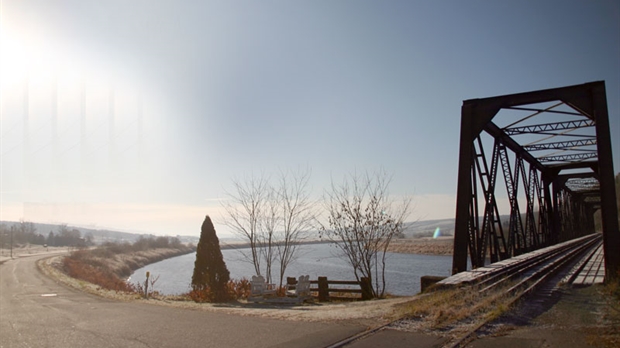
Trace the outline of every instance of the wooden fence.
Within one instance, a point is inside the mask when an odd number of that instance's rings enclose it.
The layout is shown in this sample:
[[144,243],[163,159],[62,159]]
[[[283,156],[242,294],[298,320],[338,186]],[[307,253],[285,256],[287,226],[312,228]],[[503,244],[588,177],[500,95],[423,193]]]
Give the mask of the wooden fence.
[[[310,280],[311,287],[310,290],[312,293],[316,293],[320,302],[335,300],[367,300],[372,299],[372,285],[368,278],[362,277],[359,282],[357,281],[327,280],[327,277],[319,277],[318,280]],[[344,294],[359,294],[359,296],[341,296]],[[334,285],[345,285],[348,287],[334,287]]]

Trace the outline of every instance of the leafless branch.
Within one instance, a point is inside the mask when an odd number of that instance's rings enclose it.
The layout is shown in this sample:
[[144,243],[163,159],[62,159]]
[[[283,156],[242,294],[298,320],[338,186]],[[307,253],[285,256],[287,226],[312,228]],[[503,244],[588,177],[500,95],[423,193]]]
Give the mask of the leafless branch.
[[404,222],[410,213],[411,203],[411,197],[404,198],[401,202],[395,202],[389,194],[388,188],[391,180],[384,171],[378,171],[372,175],[368,173],[361,175],[354,174],[350,175],[339,185],[332,182],[331,190],[327,195],[325,205],[328,215],[328,227],[322,227],[324,235],[339,247],[343,255],[352,267],[356,278],[367,277],[373,285],[373,296],[382,297],[385,293],[385,266],[387,249],[393,237],[401,234],[404,228]]

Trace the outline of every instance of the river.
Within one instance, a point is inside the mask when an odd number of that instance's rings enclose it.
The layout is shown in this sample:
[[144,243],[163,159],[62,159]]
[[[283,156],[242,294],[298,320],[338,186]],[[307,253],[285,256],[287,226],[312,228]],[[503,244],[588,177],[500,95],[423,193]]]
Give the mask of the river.
[[[410,254],[388,253],[386,271],[386,289],[388,293],[401,296],[414,295],[420,291],[420,277],[425,275],[450,276],[452,256]],[[286,276],[310,275],[310,280],[315,280],[320,276],[325,276],[329,279],[338,280],[355,280],[351,267],[344,260],[337,256],[340,251],[334,245],[326,244],[308,244],[300,246],[298,259],[291,263],[287,269]],[[160,277],[154,285],[155,290],[165,295],[180,294],[189,291],[196,254],[192,253],[161,261],[144,267],[135,271],[130,278],[130,282],[144,282],[146,271],[150,272],[152,277]],[[255,273],[252,264],[243,260],[242,254],[236,249],[221,250],[231,277],[235,279],[245,278],[250,279]]]

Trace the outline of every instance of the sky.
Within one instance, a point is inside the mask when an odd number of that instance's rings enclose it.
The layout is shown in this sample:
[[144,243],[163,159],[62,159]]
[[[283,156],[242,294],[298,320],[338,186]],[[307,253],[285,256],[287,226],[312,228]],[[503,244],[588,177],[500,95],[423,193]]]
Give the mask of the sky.
[[619,1],[276,1],[178,1],[2,0],[0,17],[1,153],[0,220],[46,222],[165,235],[199,235],[204,215],[212,216],[219,235],[231,233],[221,222],[222,206],[233,180],[259,175],[275,177],[282,171],[305,169],[311,170],[310,192],[313,199],[320,200],[333,182],[340,183],[348,173],[384,170],[392,175],[390,194],[396,197],[413,195],[414,208],[410,220],[454,218],[455,212],[460,119],[462,100],[495,96],[604,80],[606,84],[615,173],[620,171],[620,7]]

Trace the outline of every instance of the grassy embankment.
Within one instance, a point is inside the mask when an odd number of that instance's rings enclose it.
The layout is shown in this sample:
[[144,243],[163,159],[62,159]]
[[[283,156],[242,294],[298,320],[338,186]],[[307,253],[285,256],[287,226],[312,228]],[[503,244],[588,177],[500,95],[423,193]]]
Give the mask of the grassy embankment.
[[78,279],[97,285],[104,289],[125,292],[136,292],[140,290],[138,284],[132,284],[126,281],[133,271],[147,265],[164,259],[189,253],[195,251],[194,247],[181,244],[174,238],[158,237],[160,238],[143,238],[132,244],[107,243],[94,249],[79,249],[64,257],[59,265],[60,270],[69,276]]
[[[135,271],[149,264],[195,251],[195,247],[184,245],[174,238],[159,237],[155,239],[149,238],[143,238],[132,244],[107,243],[94,249],[79,249],[62,258],[60,262],[52,263],[54,268],[70,278],[78,281],[77,285],[71,280],[64,279],[66,284],[88,291],[94,291],[109,290],[119,293],[151,297],[160,295],[152,291],[154,283],[159,278],[156,274],[149,279],[150,287],[143,283],[132,283],[125,280]],[[229,300],[234,300],[249,297],[250,287],[248,280],[242,279],[240,280],[231,280],[228,285]],[[176,296],[166,297],[172,300],[203,302],[212,302],[212,295],[208,288],[200,291],[195,290]],[[40,264],[45,273],[51,274],[56,272],[50,271],[46,264]]]

